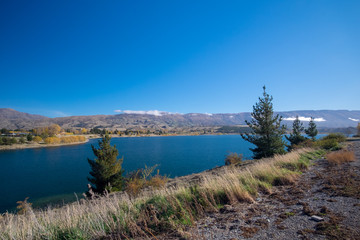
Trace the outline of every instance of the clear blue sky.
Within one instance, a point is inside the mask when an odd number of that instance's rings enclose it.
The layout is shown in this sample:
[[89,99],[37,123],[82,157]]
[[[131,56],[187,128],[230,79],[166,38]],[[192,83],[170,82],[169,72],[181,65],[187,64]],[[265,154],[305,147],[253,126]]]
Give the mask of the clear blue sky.
[[54,117],[68,115],[114,114],[114,110],[158,110],[185,113],[193,112],[224,113],[252,111],[252,106],[260,95],[264,84],[274,99],[274,107],[276,111],[295,110],[341,109],[360,110],[360,1],[323,0],[295,1],[183,1],[133,1],[88,1],[24,1],[0,1],[0,78],[1,84],[0,107],[9,107],[21,111]]

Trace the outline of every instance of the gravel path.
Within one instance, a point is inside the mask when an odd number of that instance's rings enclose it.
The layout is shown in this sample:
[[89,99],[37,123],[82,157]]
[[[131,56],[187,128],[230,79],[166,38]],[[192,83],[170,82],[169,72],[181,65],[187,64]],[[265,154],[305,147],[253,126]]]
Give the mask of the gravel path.
[[[356,157],[356,161],[338,166],[332,166],[324,159],[316,160],[311,168],[299,178],[296,184],[290,186],[276,187],[271,194],[258,196],[255,203],[249,204],[226,205],[217,213],[210,213],[204,218],[197,222],[195,226],[188,231],[188,239],[314,239],[360,239],[360,141],[355,141],[348,144],[349,150],[354,150]],[[321,218],[319,222],[312,218],[313,215]]]

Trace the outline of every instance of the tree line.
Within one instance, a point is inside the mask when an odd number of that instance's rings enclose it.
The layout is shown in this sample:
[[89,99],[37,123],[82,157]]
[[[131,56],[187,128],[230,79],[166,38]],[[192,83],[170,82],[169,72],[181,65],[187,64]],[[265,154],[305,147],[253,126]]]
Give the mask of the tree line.
[[[256,159],[272,157],[277,154],[283,154],[296,148],[314,146],[318,132],[316,124],[312,116],[306,129],[297,115],[292,125],[292,130],[289,135],[285,135],[286,131],[286,126],[282,124],[282,117],[274,114],[272,101],[273,97],[266,92],[266,88],[264,85],[263,90],[263,96],[259,97],[259,101],[253,106],[253,110],[251,114],[252,118],[250,121],[245,121],[248,126],[249,131],[245,133],[241,133],[241,137],[252,144],[256,147],[250,149],[253,153],[253,158]],[[110,146],[110,138],[106,133],[99,142],[99,148],[91,147],[96,158],[92,160],[88,159],[91,168],[90,175],[88,179],[91,184],[89,187],[88,195],[92,193],[101,194],[105,192],[118,191],[123,190],[132,184],[135,184],[137,178],[131,179],[134,180],[130,185],[129,179],[123,177],[123,171],[122,166],[123,158],[117,159],[118,151],[115,146]],[[345,136],[338,134],[330,134],[317,142],[318,146],[325,149],[335,149],[339,147],[339,143],[345,140]],[[228,165],[241,161],[242,155],[232,153],[226,159],[226,165]],[[304,132],[308,136],[304,137]],[[285,138],[289,142],[287,145]],[[138,174],[133,175],[138,177]]]
[[[263,96],[259,97],[259,101],[253,107],[253,112],[251,113],[252,121],[245,121],[248,126],[251,130],[250,133],[241,134],[243,139],[255,145],[255,148],[249,148],[253,153],[253,158],[256,159],[271,157],[277,154],[282,154],[286,153],[285,148],[289,151],[301,145],[309,140],[314,141],[318,133],[314,119],[312,117],[306,130],[303,126],[297,115],[293,123],[292,131],[289,136],[284,136],[291,144],[286,144],[283,137],[286,131],[286,126],[281,123],[283,117],[274,114],[272,101],[273,97],[266,92],[266,88],[264,85],[263,90]],[[302,135],[304,131],[309,138]]]

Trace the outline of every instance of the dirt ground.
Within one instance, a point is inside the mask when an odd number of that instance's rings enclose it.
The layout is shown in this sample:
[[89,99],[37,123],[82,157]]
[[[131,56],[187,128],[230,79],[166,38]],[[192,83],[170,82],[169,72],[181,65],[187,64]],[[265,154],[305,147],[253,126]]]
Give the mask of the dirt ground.
[[[356,161],[335,166],[329,164],[326,159],[319,159],[314,161],[312,166],[292,185],[286,186],[274,187],[272,193],[264,194],[259,194],[254,203],[239,203],[235,205],[226,205],[217,212],[213,213],[208,213],[192,227],[186,230],[184,234],[172,233],[167,233],[163,235],[154,237],[154,239],[222,239],[234,240],[243,239],[360,239],[360,140],[347,142],[347,148],[355,152]],[[197,180],[195,175],[193,181]]]
[[253,205],[245,203],[232,206],[228,205],[223,207],[218,213],[210,213],[203,219],[197,222],[195,227],[189,229],[188,239],[314,239],[360,239],[360,141],[348,142],[348,149],[355,151],[356,161],[335,166],[331,165],[324,159],[316,160],[311,168],[301,176],[295,184],[290,186],[275,187],[271,194],[260,194]]

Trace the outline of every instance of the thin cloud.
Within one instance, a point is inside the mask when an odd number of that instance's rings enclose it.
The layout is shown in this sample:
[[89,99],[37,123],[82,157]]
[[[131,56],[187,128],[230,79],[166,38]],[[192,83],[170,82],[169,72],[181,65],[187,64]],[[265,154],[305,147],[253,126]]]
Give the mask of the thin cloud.
[[61,111],[53,111],[51,112],[54,117],[66,117],[70,116],[70,115]]
[[[299,116],[298,119],[301,121],[310,121],[311,119],[312,118],[308,117]],[[321,117],[319,118],[314,118],[314,121],[317,122],[322,122],[327,121],[323,118]],[[288,121],[293,121],[297,118],[296,117],[289,117],[287,118],[283,118],[283,120]]]
[[148,115],[161,116],[171,114],[181,114],[179,113],[175,113],[163,111],[155,110],[150,110],[146,111],[140,110],[115,110],[113,111],[117,113],[132,114],[141,114]]
[[359,122],[360,120],[359,119],[349,118],[348,119],[352,121]]

